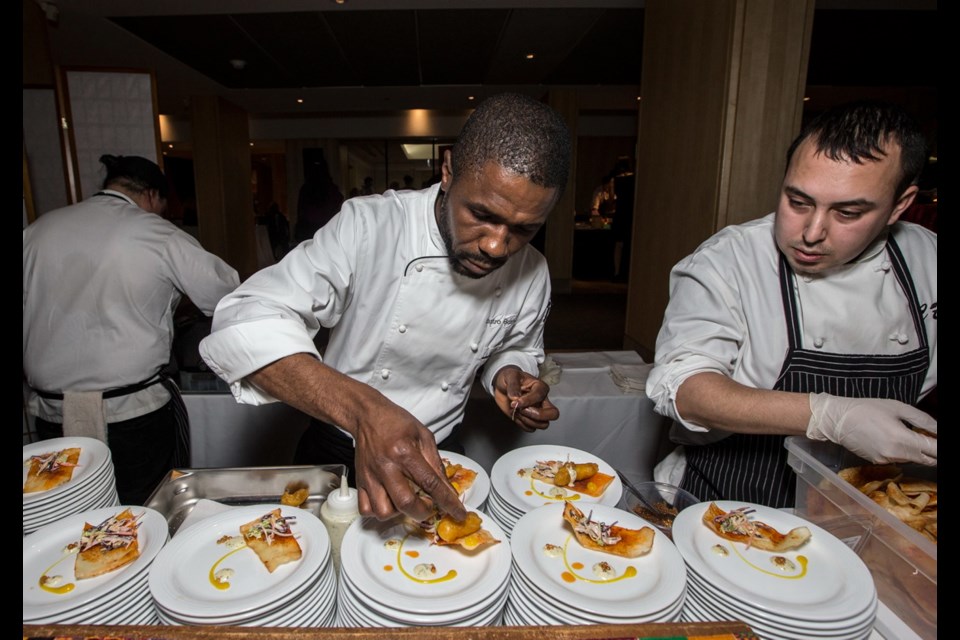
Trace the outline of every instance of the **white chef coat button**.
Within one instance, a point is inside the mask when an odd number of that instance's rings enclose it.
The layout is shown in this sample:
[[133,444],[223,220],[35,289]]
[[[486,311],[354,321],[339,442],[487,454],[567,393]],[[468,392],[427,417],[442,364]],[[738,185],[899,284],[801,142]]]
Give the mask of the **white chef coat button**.
[[446,381],[442,382],[440,386],[442,391],[446,392],[449,388],[449,385]]
[[417,272],[422,272],[424,267],[423,266],[422,264],[418,264],[415,268]]
[[479,348],[479,344],[476,342],[471,342],[469,346],[470,346],[470,350],[473,352],[477,352]]
[[803,275],[805,276],[802,276],[803,281],[807,283],[811,282],[813,278],[812,277],[808,275]]
[[823,347],[825,343],[825,339],[822,337],[817,337],[814,341],[814,346],[819,349]]
[[896,334],[896,340],[900,345],[907,344],[909,341],[909,337],[905,334],[901,333],[897,333],[899,334]]
[[891,269],[891,265],[892,266],[890,262],[885,260],[881,263],[880,267],[882,271],[887,272]]
[[406,333],[407,329],[407,326],[403,324],[401,324],[398,328],[399,333],[404,334],[402,333]]
[[381,375],[382,379],[386,380],[388,379],[390,375],[390,371],[387,369],[382,369],[381,371]]
[[500,287],[498,286],[495,290],[495,296],[498,297],[502,296],[502,287]]

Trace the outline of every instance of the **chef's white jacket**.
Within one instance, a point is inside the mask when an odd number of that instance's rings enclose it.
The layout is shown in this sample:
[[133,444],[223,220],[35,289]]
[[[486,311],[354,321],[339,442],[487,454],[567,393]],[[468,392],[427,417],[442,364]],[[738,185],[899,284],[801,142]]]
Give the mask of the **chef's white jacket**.
[[545,258],[528,245],[501,268],[478,280],[454,273],[433,213],[439,185],[420,191],[402,191],[346,200],[340,213],[276,265],[256,273],[217,306],[212,334],[201,343],[201,354],[212,370],[228,382],[239,403],[261,404],[275,400],[245,380],[248,375],[281,358],[302,352],[321,358],[312,340],[321,326],[334,328],[322,361],[354,379],[370,385],[416,417],[442,441],[460,421],[477,369],[484,365],[483,384],[490,392],[494,374],[505,365],[514,365],[535,376],[543,356],[543,325],[549,309],[550,283]]
[[[774,213],[763,218],[721,230],[673,268],[670,279],[670,300],[657,341],[655,365],[647,381],[647,392],[658,412],[683,424],[689,431],[673,429],[672,439],[691,444],[715,441],[720,434],[696,435],[708,429],[679,417],[675,402],[677,390],[690,375],[714,370],[752,388],[773,389],[789,348],[778,271],[779,255],[773,235]],[[825,275],[793,277],[804,348],[836,353],[897,354],[917,349],[919,342],[906,297],[893,273],[885,247],[887,233],[882,234],[854,261]],[[917,290],[929,342],[930,365],[922,391],[923,396],[937,385],[937,235],[919,226],[904,222],[893,225],[891,231],[900,247]]]
[[[219,300],[240,283],[236,271],[219,258],[203,249],[198,241],[159,216],[142,210],[121,192],[106,190],[80,203],[45,214],[23,231],[23,365],[30,387],[52,392],[73,391],[105,391],[146,381],[169,362],[174,331],[173,315],[183,292],[200,310],[210,316]],[[157,410],[171,399],[164,386],[157,384],[129,395],[103,400],[108,422],[128,420]],[[31,391],[26,404],[30,413],[52,422],[62,422],[62,401],[43,399]]]

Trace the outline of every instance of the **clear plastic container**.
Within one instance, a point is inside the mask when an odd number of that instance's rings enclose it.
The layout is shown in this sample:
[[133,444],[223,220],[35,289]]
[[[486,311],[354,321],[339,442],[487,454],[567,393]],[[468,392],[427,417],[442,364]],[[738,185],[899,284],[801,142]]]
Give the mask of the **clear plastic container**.
[[[937,638],[937,545],[902,522],[836,474],[843,468],[865,464],[863,460],[834,444],[790,436],[786,441],[789,463],[797,475],[796,513],[838,535],[831,529],[846,518],[866,525],[863,530],[864,539],[851,541],[854,548],[872,572],[880,600],[919,636],[928,639]],[[937,468],[903,464],[904,475],[936,480]]]

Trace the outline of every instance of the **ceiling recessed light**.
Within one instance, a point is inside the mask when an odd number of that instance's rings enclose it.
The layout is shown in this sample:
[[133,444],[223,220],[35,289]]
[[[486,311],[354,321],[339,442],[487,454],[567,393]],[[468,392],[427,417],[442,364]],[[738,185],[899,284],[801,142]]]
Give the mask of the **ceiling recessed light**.
[[531,53],[526,54],[526,59],[531,60],[535,58],[535,54]]
[[637,96],[636,100],[641,102],[642,98],[641,96]]
[[299,104],[303,104],[304,102],[305,101],[301,98],[297,98],[296,102]]
[[249,146],[253,147],[254,146],[254,142],[250,142],[249,145]]
[[174,145],[172,144],[168,144],[168,148],[173,149],[174,147]]
[[810,97],[808,96],[807,96],[803,98],[804,103],[805,102],[810,101]]
[[472,101],[475,100],[475,96],[471,96],[473,95],[467,97],[468,101]]

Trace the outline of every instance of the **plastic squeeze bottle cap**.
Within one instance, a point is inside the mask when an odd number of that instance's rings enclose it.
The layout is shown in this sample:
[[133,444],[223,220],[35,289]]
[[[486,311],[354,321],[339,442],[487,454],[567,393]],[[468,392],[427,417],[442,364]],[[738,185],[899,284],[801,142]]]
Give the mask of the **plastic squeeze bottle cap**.
[[328,496],[326,500],[325,504],[331,516],[352,516],[359,515],[358,504],[358,494],[356,489],[349,487],[347,474],[343,474],[341,478],[341,483],[339,489]]

